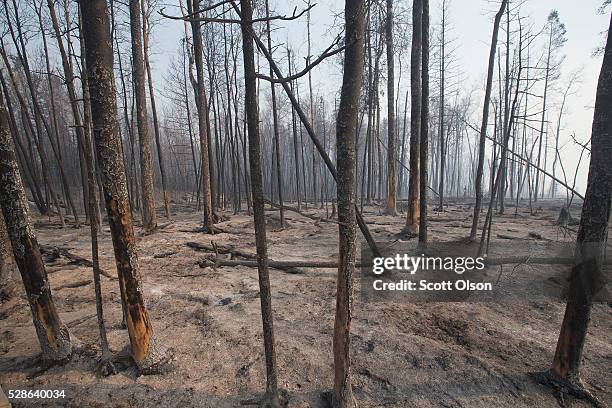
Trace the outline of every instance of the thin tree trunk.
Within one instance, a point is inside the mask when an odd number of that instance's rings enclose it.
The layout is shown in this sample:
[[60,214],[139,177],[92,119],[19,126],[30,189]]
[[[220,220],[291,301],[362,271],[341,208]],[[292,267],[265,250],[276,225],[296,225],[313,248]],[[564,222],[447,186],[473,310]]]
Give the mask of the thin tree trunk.
[[102,169],[102,180],[108,218],[112,236],[124,312],[131,345],[131,354],[142,374],[158,372],[167,360],[166,352],[155,338],[144,300],[141,286],[137,253],[128,197],[124,163],[122,159],[113,67],[113,61],[107,5],[105,0],[81,0],[81,6],[88,78],[95,144],[99,163]]
[[385,30],[386,40],[387,66],[387,99],[388,121],[387,130],[388,128],[387,149],[387,205],[386,212],[391,215],[397,215],[396,206],[396,158],[397,154],[396,149],[395,103],[394,82],[394,59],[393,30],[393,0],[386,0],[386,8],[387,13]]
[[[212,204],[210,174],[208,140],[210,132],[210,125],[208,115],[208,106],[205,88],[205,83],[203,63],[203,55],[202,36],[200,23],[196,21],[191,21],[194,58],[195,59],[197,83],[196,95],[198,114],[198,127],[200,139],[201,168],[200,171],[202,194],[203,226],[202,226],[203,232],[210,233],[214,233]],[[188,12],[191,14],[200,12],[200,0],[188,0]]]
[[419,243],[426,243],[428,238],[427,229],[428,184],[428,166],[429,138],[428,134],[429,128],[429,0],[422,0],[422,64],[421,79],[422,92],[421,96],[420,145],[419,157],[420,161],[419,166],[420,173],[419,182],[419,188],[420,192],[419,203],[420,212],[419,217]]
[[278,388],[276,356],[274,340],[273,319],[271,297],[271,290],[269,277],[263,187],[262,180],[258,104],[257,95],[257,85],[254,55],[251,0],[241,0],[241,26],[243,42],[243,56],[245,83],[245,107],[247,118],[249,145],[249,157],[257,255],[264,344],[267,376],[265,402],[260,405],[264,407],[266,403],[273,408],[280,407]]
[[142,37],[142,25],[140,0],[130,0],[129,4],[130,14],[130,21],[132,49],[132,78],[136,107],[136,114],[139,140],[140,154],[142,201],[142,217],[143,227],[148,231],[153,231],[156,227],[156,220],[154,190],[153,171],[151,151],[151,143],[148,130],[146,100],[145,91],[145,80]]
[[148,13],[147,0],[141,0],[141,4],[143,20],[142,30],[143,34],[143,48],[144,64],[147,76],[148,88],[154,127],[154,132],[161,178],[162,191],[164,202],[164,209],[166,218],[170,218],[170,210],[169,197],[167,187],[166,174],[162,148],[160,138],[160,133],[159,124],[156,106],[156,102],[149,58],[149,41],[150,25]]
[[419,160],[421,123],[421,89],[422,39],[422,0],[413,0],[412,21],[413,29],[411,55],[411,124],[409,178],[409,187],[408,208],[405,229],[407,233],[416,233],[419,225]]
[[480,132],[478,163],[475,183],[476,199],[472,224],[470,235],[470,240],[475,240],[477,232],[479,219],[482,203],[482,184],[485,155],[486,137],[489,115],[489,109],[491,94],[494,71],[495,54],[497,46],[497,42],[501,18],[509,0],[502,0],[500,8],[495,17],[491,44],[490,49],[488,65],[488,70],[484,101],[482,121]]
[[339,231],[339,259],[336,300],[336,309],[333,344],[334,356],[334,383],[333,406],[337,408],[357,407],[352,391],[350,361],[350,331],[352,316],[353,276],[355,268],[356,238],[355,217],[356,213],[354,184],[355,174],[355,147],[356,129],[364,59],[364,32],[365,2],[361,0],[345,2],[345,35],[344,71],[336,126],[338,175],[337,192]]

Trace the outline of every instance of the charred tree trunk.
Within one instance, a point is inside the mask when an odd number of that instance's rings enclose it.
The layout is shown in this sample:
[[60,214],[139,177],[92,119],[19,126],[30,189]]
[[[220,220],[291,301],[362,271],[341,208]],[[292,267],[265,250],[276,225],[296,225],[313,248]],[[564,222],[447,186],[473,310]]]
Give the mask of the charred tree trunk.
[[422,41],[422,0],[413,0],[412,21],[413,27],[413,31],[411,51],[411,135],[410,139],[409,178],[409,187],[408,208],[405,228],[405,232],[413,234],[417,232],[419,224],[419,161],[421,122],[421,97],[422,91],[421,87]]
[[386,0],[387,15],[385,28],[387,61],[387,101],[388,117],[387,164],[387,204],[386,213],[392,215],[397,215],[396,206],[396,155],[397,157],[396,147],[395,101],[394,84],[394,56],[393,33],[393,0]]
[[166,353],[156,340],[144,301],[140,280],[139,267],[127,189],[127,183],[120,140],[113,66],[113,61],[107,5],[105,0],[82,0],[81,4],[88,82],[89,86],[94,137],[98,161],[102,171],[102,180],[107,213],[111,231],[124,313],[131,344],[131,354],[139,369],[144,374],[157,372],[166,363]]
[[477,232],[479,218],[481,210],[483,194],[482,189],[482,184],[485,156],[486,138],[489,115],[489,109],[494,71],[495,61],[495,55],[500,24],[502,16],[507,5],[507,0],[502,0],[500,8],[495,17],[491,44],[490,49],[488,65],[488,70],[484,101],[482,121],[480,132],[478,162],[475,185],[476,196],[476,200],[474,208],[474,213],[470,235],[470,240],[475,240]]
[[269,277],[263,187],[262,178],[258,104],[257,97],[257,85],[254,55],[251,0],[241,0],[241,26],[243,42],[243,57],[245,80],[245,106],[247,117],[249,161],[250,165],[251,185],[256,242],[262,318],[267,379],[265,401],[262,406],[280,407],[278,388],[276,356],[274,340],[273,319],[271,299],[271,290]]
[[[612,198],[612,162],[610,154],[612,150],[612,118],[609,107],[612,103],[612,32],[608,30],[608,37],[597,89],[591,139],[591,158],[587,186],[577,238],[574,266],[571,272],[568,295],[568,300],[550,373],[563,383],[569,383],[571,389],[585,389],[580,380],[580,366],[583,348],[589,323],[593,298],[601,288],[602,278],[602,270],[606,249]],[[612,28],[612,18],[609,27]]]
[[[200,139],[201,169],[200,168],[202,198],[203,220],[202,228],[205,233],[214,233],[213,217],[210,174],[208,140],[210,132],[210,126],[208,114],[208,106],[205,85],[203,58],[202,36],[200,23],[196,21],[191,21],[193,41],[193,48],[196,71],[197,82],[196,97],[198,113],[198,127]],[[188,0],[188,12],[191,14],[200,12],[200,0]]]
[[428,166],[429,138],[428,134],[429,128],[429,0],[422,0],[422,63],[421,80],[422,92],[421,97],[420,144],[419,157],[420,161],[419,166],[420,175],[419,180],[419,192],[420,190],[419,205],[420,210],[419,219],[419,243],[427,243],[427,217],[428,195]]
[[151,151],[151,143],[148,128],[145,88],[145,82],[144,63],[142,45],[142,32],[140,0],[130,0],[129,4],[130,14],[130,21],[132,49],[132,77],[136,108],[136,113],[140,152],[142,207],[142,216],[143,228],[148,231],[156,229],[156,220],[154,190],[152,158]]
[[[272,103],[273,125],[274,141],[275,153],[275,161],[276,165],[275,167],[277,182],[278,194],[280,209],[280,222],[281,228],[285,228],[285,222],[283,204],[283,181],[281,167],[281,158],[279,128],[278,119],[277,104],[275,88],[275,84],[271,82],[271,95]],[[268,49],[272,52],[271,35],[270,22],[269,19],[266,23],[268,45]],[[269,1],[265,0],[266,17],[269,17]],[[270,77],[274,76],[272,68],[270,66]]]
[[0,92],[0,204],[13,250],[13,255],[20,272],[31,310],[34,324],[44,359],[52,361],[61,361],[70,357],[72,350],[69,331],[60,318],[53,301],[47,275],[38,243],[28,215],[28,205],[25,191],[22,185],[11,136],[9,121],[2,94]]
[[0,302],[4,301],[12,296],[15,287],[13,281],[15,269],[12,253],[12,249],[5,222],[3,216],[0,216]]
[[153,119],[155,141],[159,164],[164,204],[164,210],[166,218],[170,218],[170,212],[169,195],[167,189],[167,180],[162,148],[160,138],[160,131],[153,82],[149,57],[149,44],[150,22],[148,14],[148,9],[146,5],[146,0],[141,0],[142,16],[142,28],[143,48],[144,64],[147,76],[147,81]]
[[344,71],[336,126],[338,175],[337,192],[339,231],[339,260],[333,345],[334,357],[334,383],[333,406],[340,408],[357,406],[352,393],[350,362],[350,331],[352,316],[353,276],[355,268],[356,240],[355,218],[356,214],[354,183],[355,179],[356,131],[364,58],[364,35],[365,5],[363,0],[345,2],[346,49],[344,55]]

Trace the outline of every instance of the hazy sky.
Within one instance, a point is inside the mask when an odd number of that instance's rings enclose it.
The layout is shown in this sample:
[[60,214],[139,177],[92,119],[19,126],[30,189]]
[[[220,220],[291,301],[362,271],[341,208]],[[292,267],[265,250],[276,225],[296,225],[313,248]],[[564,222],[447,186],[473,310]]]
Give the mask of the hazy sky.
[[[567,30],[567,41],[562,51],[566,57],[562,69],[562,76],[556,85],[564,89],[568,75],[581,68],[581,80],[576,92],[567,102],[567,111],[564,117],[561,140],[563,145],[562,155],[567,171],[573,174],[579,153],[571,142],[570,134],[575,132],[578,139],[586,140],[590,135],[596,86],[601,64],[601,57],[592,57],[593,50],[604,42],[602,32],[608,28],[610,13],[602,15],[596,13],[603,0],[528,0],[521,8],[521,15],[526,16],[536,32],[543,26],[550,11],[556,9]],[[448,0],[450,5],[449,20],[453,27],[458,64],[465,78],[461,85],[466,91],[475,90],[475,113],[472,120],[476,124],[480,121],[481,103],[486,72],[493,14],[499,3],[488,0]],[[154,32],[153,65],[158,84],[165,75],[172,55],[176,55],[183,29],[182,22],[165,20]],[[317,54],[328,46],[338,32],[333,26],[334,16],[341,12],[344,1],[320,0],[312,10],[312,28],[313,56]],[[313,72],[313,87],[325,96],[332,97],[339,89],[341,82],[341,67],[335,60],[321,64]],[[279,24],[273,36],[276,43],[285,43],[288,39],[291,46],[304,58],[306,51],[306,18]],[[290,14],[294,7],[302,8],[305,4],[302,0],[286,2],[271,0],[271,7],[279,14]],[[408,73],[409,49],[400,50],[402,61],[402,80],[400,92],[404,92],[408,85]],[[556,124],[560,90],[552,92],[549,119]],[[439,24],[441,0],[431,0],[431,26]],[[407,0],[394,0],[397,5],[404,8],[410,7],[411,2]],[[584,157],[580,179],[585,179],[588,158]],[[539,49],[531,51],[535,54],[544,51],[538,44]],[[168,6],[167,13],[177,12]],[[399,63],[396,67],[396,77],[399,69]],[[580,190],[585,186],[582,180]]]

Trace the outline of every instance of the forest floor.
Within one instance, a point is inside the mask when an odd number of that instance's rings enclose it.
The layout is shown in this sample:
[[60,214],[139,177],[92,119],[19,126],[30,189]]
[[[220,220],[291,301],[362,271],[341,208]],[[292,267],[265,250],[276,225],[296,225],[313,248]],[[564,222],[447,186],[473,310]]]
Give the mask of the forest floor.
[[[211,236],[196,232],[201,215],[182,208],[169,225],[148,236],[136,228],[144,295],[158,340],[173,350],[173,370],[161,375],[137,376],[134,367],[105,378],[95,375],[98,336],[92,282],[75,288],[69,284],[91,279],[91,268],[72,265],[63,256],[47,264],[54,299],[62,317],[82,346],[69,363],[35,374],[39,368],[31,362],[40,351],[22,288],[13,299],[0,304],[0,383],[5,392],[9,389],[65,389],[65,400],[12,400],[14,406],[124,407],[238,407],[243,400],[259,395],[265,387],[265,376],[257,268],[243,267],[202,268],[196,263],[207,255],[185,245],[190,242],[225,244],[254,254],[253,218],[244,213],[232,215],[218,226],[226,232]],[[550,366],[564,310],[564,303],[550,300],[473,303],[364,303],[356,293],[352,329],[353,387],[361,407],[559,407],[552,390],[535,382],[530,374]],[[335,302],[335,269],[308,269],[296,274],[270,269],[280,386],[286,391],[290,407],[323,407],[321,393],[330,389],[333,383],[332,339]],[[267,211],[269,255],[273,260],[337,260],[337,225],[313,220],[287,211],[288,228],[279,230],[278,211]],[[534,216],[524,209],[507,208],[506,215],[495,218],[491,247],[504,249],[510,241],[534,245],[547,240],[575,241],[575,233],[565,237],[555,225],[561,202],[543,201]],[[598,303],[594,308],[584,353],[583,380],[605,404],[612,406],[612,305]],[[40,244],[64,248],[91,260],[88,226],[62,229],[39,216],[34,224]],[[448,241],[468,236],[472,213],[468,203],[456,202],[441,212],[431,213],[430,240]],[[121,329],[121,313],[118,280],[101,277],[110,349],[117,352],[129,344],[127,331]],[[365,217],[377,241],[393,240],[404,225],[404,216],[381,216],[379,208],[365,207]],[[100,241],[102,268],[115,275],[111,236],[107,226]],[[571,398],[567,404],[575,408],[589,405]],[[306,213],[325,216],[325,210],[309,208]]]

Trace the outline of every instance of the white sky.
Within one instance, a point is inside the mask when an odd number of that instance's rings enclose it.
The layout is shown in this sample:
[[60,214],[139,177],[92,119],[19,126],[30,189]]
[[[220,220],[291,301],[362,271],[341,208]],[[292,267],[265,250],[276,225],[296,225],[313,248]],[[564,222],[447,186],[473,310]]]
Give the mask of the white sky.
[[[566,56],[562,69],[562,76],[558,84],[559,88],[565,87],[567,75],[578,69],[582,69],[582,79],[575,94],[568,99],[561,139],[564,146],[562,156],[568,173],[573,174],[579,153],[571,142],[570,134],[575,132],[578,139],[587,140],[590,134],[597,79],[601,64],[601,57],[592,57],[592,50],[603,42],[602,32],[608,28],[610,14],[599,15],[597,11],[603,0],[529,0],[523,5],[521,15],[528,16],[535,31],[543,26],[550,11],[556,9],[567,30],[567,41],[562,51]],[[466,79],[463,83],[466,92],[476,88],[475,114],[472,120],[475,124],[480,122],[479,113],[482,109],[480,100],[483,92],[492,26],[492,17],[499,3],[486,0],[450,0],[450,21],[453,26],[453,36],[456,40],[458,63]],[[179,40],[183,34],[182,22],[165,20],[153,34],[153,61],[152,65],[157,82],[161,84],[169,64],[171,55],[176,54]],[[337,33],[337,28],[333,28],[334,16],[341,12],[344,1],[320,0],[312,11],[312,24],[313,56],[317,54],[328,46]],[[313,86],[316,92],[331,98],[338,92],[341,82],[341,72],[337,60],[323,63],[313,71]],[[292,47],[303,57],[306,53],[306,18],[299,20],[286,22],[276,30],[274,35],[276,43],[285,43],[288,37]],[[271,0],[271,7],[279,14],[290,14],[296,5],[300,10],[305,4],[300,0],[286,2]],[[400,92],[404,93],[408,83],[408,70],[409,50],[403,50],[403,74]],[[549,121],[556,122],[559,92],[552,92]],[[431,26],[439,23],[440,0],[431,0]],[[583,191],[588,161],[587,156],[583,160],[579,189]],[[410,0],[395,0],[396,4],[404,8],[410,7]],[[175,11],[169,6],[166,11],[170,13]],[[297,64],[303,63],[300,57]]]

